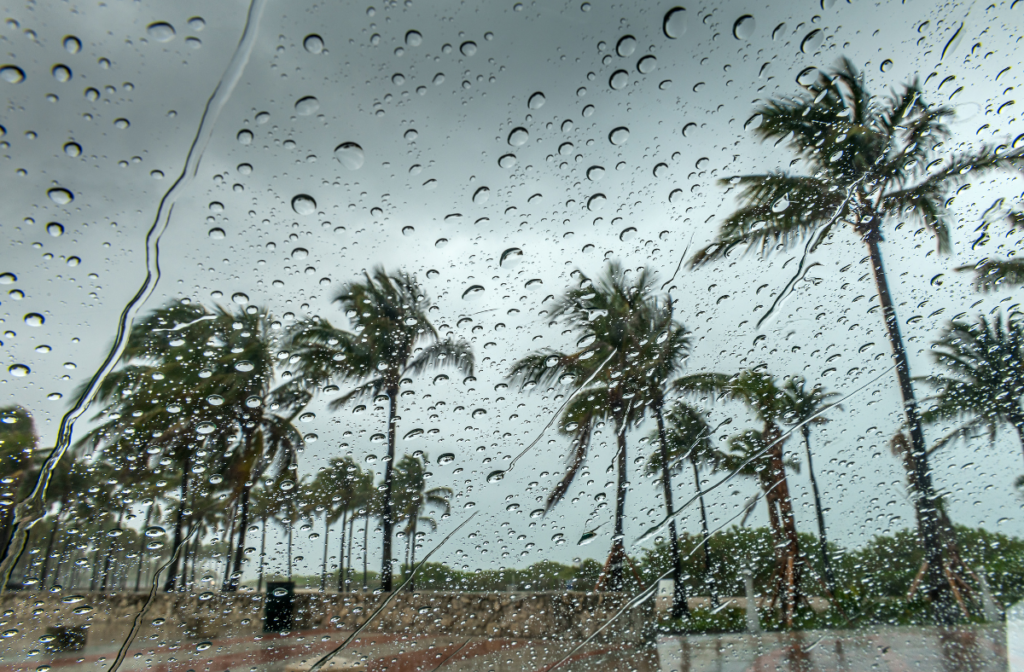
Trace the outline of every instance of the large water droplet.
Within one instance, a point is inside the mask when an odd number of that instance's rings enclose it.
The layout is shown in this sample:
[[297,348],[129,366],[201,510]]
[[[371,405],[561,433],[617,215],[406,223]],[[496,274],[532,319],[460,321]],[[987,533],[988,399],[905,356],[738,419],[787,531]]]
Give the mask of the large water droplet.
[[626,87],[629,82],[629,76],[627,71],[623,70],[618,70],[611,75],[609,82],[610,87],[614,90],[620,90]]
[[592,181],[599,181],[604,177],[605,173],[605,169],[600,166],[592,166],[587,170],[586,174],[588,179]]
[[411,30],[406,33],[405,38],[405,42],[407,46],[413,47],[417,47],[421,45],[423,40],[422,36],[420,32],[413,30]]
[[490,189],[487,187],[480,187],[474,192],[472,199],[475,204],[481,204],[485,203],[489,200],[490,194]]
[[597,211],[603,208],[606,203],[607,199],[605,195],[601,193],[597,193],[590,197],[587,202],[587,208],[591,211]]
[[204,421],[199,423],[196,427],[196,433],[203,435],[207,435],[212,433],[217,429],[216,425],[212,422],[208,421]]
[[763,121],[763,116],[759,113],[750,117],[744,124],[744,130],[753,130],[759,127]]
[[303,45],[306,51],[313,54],[319,54],[322,52],[324,45],[323,39],[317,34],[310,34],[305,37],[303,41]]
[[249,145],[253,142],[254,137],[252,132],[248,130],[242,130],[238,132],[236,137],[238,142],[243,145]]
[[64,227],[60,223],[54,222],[48,223],[46,229],[48,234],[52,237],[60,237],[64,232]]
[[628,227],[619,234],[620,241],[626,242],[636,237],[637,231],[636,227]]
[[250,362],[245,360],[241,360],[243,361],[235,362],[234,369],[240,372],[248,372],[252,371],[256,367]]
[[144,535],[149,538],[158,538],[166,536],[166,530],[159,526],[152,526],[145,529]]
[[51,188],[47,193],[51,201],[59,205],[66,205],[70,203],[74,200],[74,195],[69,190],[61,188]]
[[618,127],[609,132],[609,141],[614,145],[619,146],[623,145],[628,141],[630,133],[628,128],[624,127]]
[[437,458],[437,463],[440,465],[446,465],[452,463],[455,459],[455,455],[452,453],[444,453]]
[[784,195],[776,201],[773,204],[771,208],[773,213],[779,213],[783,212],[789,208],[790,202],[787,195]]
[[9,83],[14,84],[21,83],[25,78],[25,72],[20,68],[13,65],[0,66],[0,79]]
[[467,300],[479,300],[482,296],[484,292],[484,287],[480,285],[472,285],[462,293],[462,299]]
[[517,247],[513,247],[505,250],[501,255],[499,261],[499,266],[508,269],[514,268],[520,264],[523,259],[523,251]]
[[361,146],[353,142],[346,142],[337,146],[334,151],[334,155],[342,164],[346,168],[350,170],[358,170],[364,163],[365,159],[365,155]]
[[414,129],[410,129],[405,132],[403,137],[409,142],[415,141],[418,137],[418,132]]
[[655,70],[657,66],[657,59],[651,55],[647,55],[640,59],[637,64],[638,71],[642,74],[647,74]]
[[815,29],[806,35],[801,42],[800,49],[802,53],[811,54],[818,50],[821,46],[824,40],[824,33],[819,29]]
[[477,51],[477,47],[476,42],[468,41],[464,42],[460,45],[460,52],[465,56],[469,57],[474,55]]
[[500,481],[504,478],[505,474],[505,470],[495,470],[488,474],[486,478],[488,483],[492,483]]
[[82,149],[80,145],[75,142],[68,142],[63,147],[65,154],[71,157],[78,157],[81,153]]
[[536,92],[529,97],[528,104],[529,109],[539,109],[545,104],[546,100],[545,95],[541,92]]
[[119,118],[114,120],[114,126],[119,129],[122,130],[126,129],[130,127],[130,121],[125,118]]
[[171,24],[164,22],[157,22],[150,24],[147,28],[147,34],[154,40],[161,43],[168,42],[174,38],[176,34],[175,30]]
[[64,83],[68,81],[72,78],[72,72],[67,66],[59,64],[53,67],[51,72],[55,80],[61,83]]
[[675,189],[670,192],[668,199],[670,203],[676,203],[682,201],[684,196],[684,193],[682,189]]
[[77,54],[81,49],[81,43],[79,39],[72,35],[64,37],[63,44],[66,51],[71,54]]
[[319,103],[318,99],[312,96],[307,96],[296,101],[294,108],[297,114],[301,116],[309,116],[315,114],[319,109]]
[[315,200],[311,196],[304,194],[294,196],[291,202],[291,206],[296,213],[300,215],[308,215],[314,213],[316,210],[317,205]]
[[508,144],[518,147],[524,145],[529,139],[529,133],[525,128],[517,127],[511,131],[508,137]]
[[671,39],[676,39],[682,36],[686,32],[688,24],[688,17],[685,9],[681,7],[676,7],[669,10],[665,15],[663,21],[663,31],[666,36]]
[[736,39],[741,40],[748,40],[753,34],[756,27],[756,21],[752,15],[747,14],[740,17],[734,22],[733,29],[733,34]]
[[627,57],[633,54],[637,45],[636,39],[630,35],[626,35],[619,40],[616,46],[616,53],[621,57]]
[[235,303],[241,305],[245,305],[249,303],[249,297],[245,294],[241,292],[237,292],[232,295],[231,299]]
[[40,314],[36,313],[28,313],[23,318],[26,325],[33,327],[38,327],[43,325],[45,321],[45,317]]
[[506,169],[511,168],[515,166],[517,162],[516,156],[512,154],[505,154],[499,158],[498,162],[499,166]]

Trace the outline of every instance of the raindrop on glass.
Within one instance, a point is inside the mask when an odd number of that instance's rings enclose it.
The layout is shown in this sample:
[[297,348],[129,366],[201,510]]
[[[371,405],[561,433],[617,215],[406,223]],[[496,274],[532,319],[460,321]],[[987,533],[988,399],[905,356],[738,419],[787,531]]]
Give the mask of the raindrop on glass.
[[484,292],[484,287],[477,285],[472,285],[462,293],[462,299],[467,300],[479,300]]
[[305,37],[303,41],[303,45],[306,51],[313,54],[319,54],[323,51],[324,43],[321,37],[317,34],[310,34]]
[[63,147],[65,154],[71,157],[77,157],[81,154],[82,148],[78,143],[72,142],[68,142]]
[[161,43],[168,42],[174,38],[176,33],[172,25],[165,22],[158,22],[150,24],[147,28],[147,34],[154,40]]
[[319,109],[320,105],[318,99],[312,96],[306,96],[295,102],[294,109],[299,116],[309,116],[315,114]]
[[587,208],[591,211],[597,211],[603,208],[607,200],[606,195],[599,193],[590,197],[587,202]]
[[52,75],[57,82],[64,83],[68,81],[72,78],[72,72],[67,66],[58,64],[52,67]]
[[824,39],[824,33],[819,29],[815,29],[806,35],[801,42],[800,49],[803,54],[812,54],[820,48]]
[[628,35],[621,38],[616,45],[616,53],[621,57],[627,57],[633,54],[637,45],[636,39],[632,35]]
[[238,142],[243,145],[250,145],[252,142],[254,137],[252,132],[248,130],[242,130],[238,132],[236,137]]
[[592,181],[599,181],[604,177],[605,173],[605,169],[600,166],[592,166],[587,170],[586,174],[588,179]]
[[299,215],[308,215],[314,213],[317,206],[316,202],[311,196],[304,194],[294,196],[291,202],[292,209]]
[[413,30],[411,30],[406,33],[405,38],[405,42],[407,46],[413,47],[417,47],[421,45],[423,40],[422,36],[420,32]]
[[629,140],[629,129],[625,127],[617,127],[610,132],[608,137],[611,144],[618,146],[624,145]]
[[46,229],[48,234],[52,237],[60,237],[64,232],[64,226],[56,222],[52,222],[47,225]]
[[748,14],[740,17],[734,22],[733,29],[733,35],[738,40],[749,40],[756,28],[756,21],[753,16]]
[[511,154],[505,154],[499,158],[498,162],[499,166],[506,169],[511,168],[515,166],[517,162],[515,155]]
[[77,54],[81,49],[81,42],[77,37],[71,35],[64,37],[63,44],[66,51],[71,54]]
[[74,200],[74,195],[69,190],[61,188],[54,188],[47,191],[50,200],[59,205],[66,205],[70,203]]
[[676,39],[682,36],[686,32],[688,24],[687,14],[685,9],[681,7],[676,7],[669,10],[665,15],[663,21],[663,31],[666,36],[671,39]]
[[24,320],[25,324],[31,327],[38,327],[43,325],[45,321],[45,317],[40,314],[36,313],[29,313],[24,316]]
[[626,87],[629,82],[629,76],[627,71],[623,70],[618,70],[611,75],[609,82],[610,87],[614,90],[620,90]]
[[539,109],[545,104],[546,100],[545,95],[541,92],[537,92],[531,95],[528,101],[528,107],[535,110]]
[[465,56],[470,57],[474,55],[477,51],[477,46],[473,41],[468,41],[460,44],[460,52]]
[[490,189],[487,187],[480,187],[474,192],[472,199],[474,203],[479,205],[485,203],[489,200],[490,194]]
[[25,80],[25,72],[19,67],[12,65],[0,66],[0,79],[12,84],[16,84]]
[[646,74],[651,72],[657,68],[657,60],[652,54],[639,59],[637,66],[638,71],[642,74]]
[[523,252],[519,247],[515,247],[504,250],[501,255],[499,261],[499,266],[508,269],[514,268],[520,264],[523,259]]
[[508,137],[508,144],[514,146],[523,146],[529,139],[529,133],[525,128],[517,127],[511,131]]
[[334,151],[334,155],[342,164],[346,168],[350,170],[357,170],[364,164],[365,158],[364,152],[361,146],[352,142],[346,142],[337,146]]

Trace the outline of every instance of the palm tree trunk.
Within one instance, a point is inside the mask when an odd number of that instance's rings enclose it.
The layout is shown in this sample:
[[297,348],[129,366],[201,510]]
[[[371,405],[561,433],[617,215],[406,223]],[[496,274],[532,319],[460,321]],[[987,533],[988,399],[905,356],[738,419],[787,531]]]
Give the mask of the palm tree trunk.
[[339,564],[338,587],[338,592],[344,592],[345,588],[344,581],[344,557],[345,535],[345,529],[347,510],[343,510],[342,513],[341,538],[339,550]]
[[381,590],[388,593],[392,592],[393,583],[392,568],[392,536],[393,532],[392,505],[393,471],[395,458],[396,426],[398,387],[394,386],[386,390],[389,400],[388,427],[388,456],[385,466],[383,499],[382,506],[382,530],[383,534],[382,553]]
[[712,607],[716,608],[720,605],[717,587],[714,580],[710,546],[710,536],[707,516],[704,497],[700,482],[699,472],[696,460],[691,459],[696,489],[697,489],[700,507],[702,528],[702,543],[704,552],[705,566],[705,581],[709,588],[710,596]]
[[345,583],[346,591],[350,590],[352,575],[351,563],[352,558],[353,533],[355,518],[354,514],[348,521],[348,548],[346,561],[345,565],[346,579]]
[[418,512],[413,519],[412,524],[412,533],[410,541],[411,549],[409,567],[410,579],[408,585],[408,592],[414,592],[414,579],[412,578],[412,574],[415,564],[415,547],[417,530]]
[[329,528],[330,524],[329,519],[330,512],[329,509],[325,509],[324,514],[324,544],[321,581],[320,586],[320,593],[326,593],[327,566],[329,537]]
[[[108,546],[108,550],[104,559],[104,567],[102,577],[102,582],[100,588],[100,592],[106,592],[108,587],[109,581],[110,568],[115,552],[115,538],[111,538],[110,544]],[[126,508],[122,507],[119,513],[116,529],[120,530]]]
[[260,560],[258,578],[258,582],[256,592],[259,593],[262,591],[264,577],[265,559],[265,551],[266,533],[267,517],[265,514],[262,518],[261,531],[261,537]]
[[[615,423],[616,427],[617,449],[616,461],[618,473],[618,478],[616,496],[616,505],[612,546],[609,554],[608,589],[612,591],[624,591],[624,566],[625,562],[624,535],[624,518],[627,488],[628,466],[626,453],[625,420],[620,414],[616,414]],[[622,404],[621,400],[615,400],[613,404]]]
[[234,548],[234,536],[236,519],[239,507],[237,500],[232,508],[228,525],[225,531],[225,537],[224,541],[228,544],[225,554],[226,559],[222,578],[221,591],[227,593],[230,589],[230,578],[233,552]]
[[[689,615],[688,601],[683,583],[683,570],[681,553],[675,520],[671,519],[669,527],[670,537],[670,551],[673,563],[673,602],[671,614],[673,619],[678,619]],[[659,398],[654,405],[654,411],[657,422],[662,473],[662,484],[665,503],[666,515],[671,517],[674,511],[670,474],[667,440],[664,423],[661,400]]]
[[363,572],[362,583],[363,591],[366,592],[368,588],[368,530],[370,514],[369,513],[369,509],[367,509],[364,524],[364,535],[363,558]]
[[801,598],[800,590],[801,574],[801,558],[793,508],[785,471],[782,443],[778,438],[779,433],[776,427],[769,431],[765,431],[765,437],[771,437],[772,449],[768,452],[772,456],[773,486],[773,494],[778,505],[780,524],[785,544],[784,549],[785,556],[784,561],[785,592],[784,609],[787,625],[791,623],[796,605]]
[[[188,486],[188,477],[191,467],[190,453],[186,453],[179,489],[179,503],[176,514],[174,537],[172,549],[172,553],[181,546],[183,535],[184,513],[186,505]],[[175,557],[168,570],[168,574],[163,587],[164,592],[175,592],[177,577],[184,553],[180,553]]]
[[53,522],[53,526],[49,534],[46,552],[40,573],[39,586],[39,590],[44,590],[49,573],[49,566],[59,526],[61,516],[67,507],[68,494],[66,492],[61,498],[58,510]]
[[153,511],[156,504],[154,500],[148,507],[143,527],[143,534],[139,546],[139,558],[134,591],[139,593],[141,582],[142,571],[145,561],[146,540],[145,531],[149,528]]
[[806,423],[801,428],[805,444],[808,472],[815,504],[817,520],[819,531],[819,545],[823,571],[827,589],[833,597],[835,593],[835,582],[826,537],[826,528],[820,494],[813,467],[812,456],[809,438],[810,434],[809,427]]
[[288,536],[287,547],[287,560],[288,564],[287,573],[288,580],[290,583],[293,579],[293,562],[292,558],[293,538],[293,520],[295,512],[293,510],[289,512],[289,517],[287,521]]
[[935,606],[936,621],[941,624],[952,624],[958,620],[959,615],[950,592],[950,586],[943,573],[943,552],[938,512],[921,420],[914,393],[908,359],[901,335],[897,316],[890,292],[879,246],[881,234],[876,224],[863,238],[867,247],[894,361],[904,406],[904,411],[910,431],[914,470],[911,474],[915,492],[914,502],[920,523],[920,534],[925,553],[925,559],[928,563],[926,593]]
[[227,590],[231,592],[237,591],[240,582],[245,549],[245,542],[248,524],[248,517],[251,492],[253,484],[249,479],[243,486],[240,504],[240,515],[237,544],[235,551],[233,566],[230,577],[226,577]]

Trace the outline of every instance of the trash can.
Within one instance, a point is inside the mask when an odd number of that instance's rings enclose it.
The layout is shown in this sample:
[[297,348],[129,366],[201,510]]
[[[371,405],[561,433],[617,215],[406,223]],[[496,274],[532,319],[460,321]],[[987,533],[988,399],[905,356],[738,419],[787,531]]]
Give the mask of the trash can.
[[265,610],[263,632],[276,632],[289,631],[293,628],[294,600],[294,582],[268,582],[265,600]]

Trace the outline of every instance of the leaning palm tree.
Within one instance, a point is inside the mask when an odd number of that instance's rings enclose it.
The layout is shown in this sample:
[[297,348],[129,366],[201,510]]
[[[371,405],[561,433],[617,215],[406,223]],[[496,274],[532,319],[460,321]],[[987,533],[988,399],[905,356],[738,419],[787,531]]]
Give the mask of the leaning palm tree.
[[823,424],[828,421],[822,412],[833,405],[830,399],[837,397],[838,393],[826,392],[819,385],[807,390],[805,380],[797,375],[786,379],[781,388],[786,397],[783,417],[785,422],[799,427],[804,441],[809,479],[812,487],[819,533],[819,547],[825,583],[829,593],[835,595],[835,580],[826,538],[826,528],[820,494],[813,466],[810,439],[811,424]]
[[917,82],[904,85],[884,98],[872,97],[862,76],[846,58],[832,72],[820,74],[801,96],[768,102],[755,111],[762,121],[755,132],[763,139],[789,144],[809,171],[807,175],[794,175],[781,171],[766,174],[739,176],[723,180],[739,189],[740,208],[725,220],[714,243],[698,253],[691,263],[700,264],[720,256],[741,245],[757,249],[763,255],[804,242],[810,252],[843,224],[865,242],[891,347],[915,457],[916,507],[919,513],[921,539],[929,562],[927,592],[936,605],[937,620],[945,623],[957,618],[942,571],[943,563],[935,496],[909,364],[881,255],[884,225],[906,219],[916,220],[936,238],[940,252],[950,248],[946,211],[950,191],[978,176],[1005,169],[1019,170],[1024,164],[1024,148],[1010,150],[985,144],[941,157],[936,150],[951,136],[945,122],[954,114],[952,107],[927,105]]
[[345,310],[353,329],[349,331],[335,327],[325,320],[318,318],[297,324],[291,331],[289,342],[296,358],[297,378],[314,389],[321,389],[331,381],[354,382],[357,387],[330,402],[330,408],[336,410],[354,398],[369,394],[376,398],[383,393],[388,401],[388,418],[386,434],[388,456],[385,464],[382,521],[383,533],[382,556],[382,591],[392,591],[392,535],[394,523],[392,496],[399,392],[402,384],[411,376],[441,367],[452,367],[467,375],[472,375],[474,363],[471,347],[464,340],[441,339],[428,314],[432,304],[413,275],[403,272],[389,274],[379,266],[360,281],[347,283],[335,297]]
[[575,336],[578,350],[567,353],[544,348],[513,363],[509,378],[513,381],[522,381],[524,389],[545,389],[556,384],[581,387],[562,413],[561,429],[573,435],[569,465],[563,478],[548,497],[547,510],[551,509],[567,492],[586,459],[590,445],[591,431],[597,422],[610,419],[615,431],[617,448],[615,459],[618,475],[612,545],[606,565],[609,589],[622,591],[626,556],[623,542],[628,470],[626,435],[628,428],[640,419],[651,395],[644,393],[646,372],[652,363],[641,354],[652,335],[648,326],[654,316],[650,310],[657,304],[649,297],[654,276],[644,268],[629,279],[629,272],[616,263],[610,263],[602,275],[594,281],[575,270],[580,286],[565,291],[556,301],[548,316],[551,321],[561,320]]
[[372,483],[372,472],[364,472],[351,456],[333,458],[327,466],[317,474],[312,485],[313,495],[311,502],[314,506],[314,511],[324,515],[324,548],[321,584],[321,593],[326,589],[328,548],[330,525],[342,520],[339,552],[338,592],[342,592],[345,587],[345,564],[344,559],[346,526],[349,514],[360,504],[360,496],[367,489],[368,483]]
[[993,439],[999,426],[1007,424],[1015,429],[1022,448],[1024,450],[1024,320],[1018,312],[1005,317],[998,313],[992,319],[980,314],[975,323],[960,321],[951,322],[933,343],[933,355],[942,372],[923,379],[937,390],[933,406],[925,411],[924,420],[930,422],[958,420],[964,422],[939,442],[938,447],[954,438],[967,436],[976,429],[985,429]]
[[[1012,257],[1004,259],[996,259],[986,258],[973,265],[956,267],[956,271],[974,271],[974,286],[980,292],[987,292],[1024,285],[1024,260]],[[999,222],[1006,223],[1012,231],[1024,228],[1024,212],[1018,209],[1005,209],[1004,199],[1000,198],[983,214],[982,222],[976,230],[980,234],[972,247],[985,243],[989,239],[988,228],[993,224]]]
[[[404,532],[407,540],[407,560],[406,565],[410,574],[415,564],[415,551],[419,525],[424,524],[434,531],[437,527],[436,521],[423,513],[429,508],[439,508],[444,516],[450,513],[450,503],[453,493],[452,489],[444,486],[428,489],[425,465],[426,454],[419,454],[414,456],[404,455],[395,468],[395,482],[394,501],[399,520],[406,521]],[[408,583],[408,591],[414,591],[414,582],[410,579]]]
[[[710,545],[710,534],[704,496],[701,486],[699,466],[714,464],[711,437],[711,430],[704,413],[682,401],[676,401],[665,415],[667,428],[659,427],[656,433],[649,436],[652,442],[657,441],[660,447],[648,457],[647,470],[649,474],[660,472],[664,476],[666,470],[677,472],[682,470],[686,461],[691,466],[700,509],[704,558],[704,582],[708,586],[713,607],[717,607],[719,603],[717,590],[714,584],[713,567]],[[668,505],[670,517],[674,511]]]
[[26,481],[26,476],[32,467],[37,440],[33,419],[30,413],[19,405],[0,409],[0,486],[0,549],[6,548],[13,532],[14,512],[16,503],[21,499],[23,486]]

